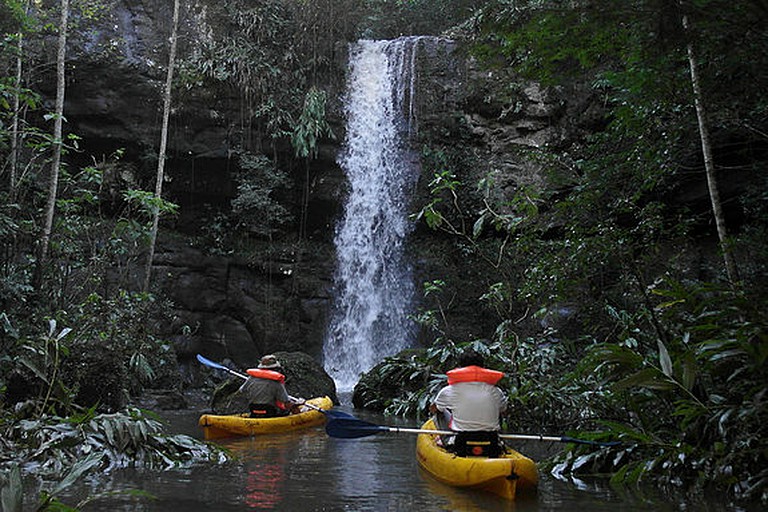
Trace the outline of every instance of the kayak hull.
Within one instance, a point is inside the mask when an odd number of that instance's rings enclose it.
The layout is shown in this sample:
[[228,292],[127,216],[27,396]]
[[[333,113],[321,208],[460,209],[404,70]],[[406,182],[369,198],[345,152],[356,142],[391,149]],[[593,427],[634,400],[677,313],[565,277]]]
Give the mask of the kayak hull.
[[[199,420],[199,426],[203,428],[204,438],[208,440],[240,436],[250,436],[281,433],[303,429],[323,424],[326,418],[324,413],[311,408],[304,407],[305,411],[295,414],[271,418],[251,418],[248,413],[236,415],[218,415],[206,414],[201,416]],[[334,403],[328,396],[308,399],[307,403],[324,410],[331,409]]]
[[[535,493],[538,483],[538,471],[534,461],[518,452],[508,448],[502,456],[497,458],[477,457],[461,457],[447,451],[437,444],[438,435],[428,434],[419,434],[417,441],[416,453],[420,466],[437,479],[452,486],[480,490],[498,495],[513,501],[518,495]],[[423,425],[422,429],[434,430],[436,425],[430,420]]]

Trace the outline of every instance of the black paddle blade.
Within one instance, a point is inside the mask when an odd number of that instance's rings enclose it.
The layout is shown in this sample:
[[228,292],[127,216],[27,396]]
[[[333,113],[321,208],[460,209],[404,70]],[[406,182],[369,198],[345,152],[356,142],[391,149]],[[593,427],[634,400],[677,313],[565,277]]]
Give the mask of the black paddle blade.
[[346,414],[342,413],[346,416],[331,417],[326,424],[325,430],[328,435],[336,438],[351,439],[371,436],[388,430],[387,428],[367,422]]
[[341,418],[352,419],[358,419],[350,414],[339,410],[333,409],[325,409],[320,411],[328,417],[335,419]]

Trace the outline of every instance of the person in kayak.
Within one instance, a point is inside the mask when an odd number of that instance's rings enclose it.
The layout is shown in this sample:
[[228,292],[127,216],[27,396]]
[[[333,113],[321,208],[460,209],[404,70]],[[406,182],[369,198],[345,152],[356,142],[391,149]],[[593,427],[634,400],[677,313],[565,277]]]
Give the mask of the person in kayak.
[[249,408],[252,417],[274,417],[287,415],[298,410],[299,404],[289,396],[284,384],[285,380],[281,365],[274,355],[266,355],[261,358],[258,368],[247,370],[249,377],[243,385],[237,391],[248,398]]
[[443,436],[443,443],[446,448],[450,448],[460,454],[495,456],[500,452],[498,433],[500,429],[500,414],[506,410],[506,396],[496,384],[505,375],[501,372],[484,368],[484,358],[473,350],[467,350],[459,358],[459,367],[447,372],[448,384],[439,391],[430,407],[430,411],[435,415],[435,424],[442,430],[450,429],[457,432],[457,436]]

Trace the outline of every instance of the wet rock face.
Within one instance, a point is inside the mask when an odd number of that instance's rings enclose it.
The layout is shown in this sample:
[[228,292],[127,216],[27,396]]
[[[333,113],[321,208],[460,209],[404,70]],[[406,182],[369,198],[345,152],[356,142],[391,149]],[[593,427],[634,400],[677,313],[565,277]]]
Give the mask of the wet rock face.
[[256,264],[232,258],[209,255],[202,249],[190,246],[182,240],[166,240],[156,257],[154,271],[158,286],[172,296],[176,309],[176,319],[167,329],[182,363],[192,362],[197,352],[213,359],[229,358],[239,366],[255,365],[263,354],[281,351],[302,351],[318,358],[321,352],[327,313],[330,306],[330,276],[333,268],[332,255],[318,244],[316,250],[305,252],[299,264],[296,255],[288,253],[282,261],[278,259]]
[[[324,142],[306,174],[305,162],[294,161],[290,146],[274,147],[271,140],[261,141],[263,147],[275,149],[283,166],[290,170],[294,186],[285,200],[296,219],[300,218],[305,177],[309,176],[309,200],[306,218],[306,241],[300,250],[291,249],[298,237],[298,221],[273,238],[284,242],[264,242],[264,252],[281,255],[245,261],[192,245],[191,238],[200,234],[209,209],[227,211],[237,189],[231,174],[231,150],[238,145],[241,107],[236,91],[215,93],[202,87],[177,92],[172,115],[164,195],[182,207],[173,227],[183,236],[171,238],[161,231],[154,272],[156,283],[176,303],[176,319],[163,335],[173,340],[183,366],[191,367],[195,353],[228,358],[244,366],[266,352],[302,351],[319,359],[331,302],[335,252],[333,245],[335,222],[342,210],[346,181],[335,160],[343,137],[343,110],[339,104],[341,79],[334,77],[329,87],[329,122],[333,125],[337,140]],[[491,171],[504,194],[512,195],[521,185],[544,185],[538,169],[514,156],[514,148],[564,144],[600,117],[592,111],[587,96],[520,83],[511,89],[508,71],[485,72],[457,51],[454,42],[438,39],[422,46],[415,86],[417,147],[423,143],[457,148],[474,155],[479,164],[458,178],[470,187]],[[159,137],[171,12],[170,5],[142,0],[120,0],[93,30],[74,40],[65,109],[69,129],[83,138],[83,154],[106,155],[119,148],[126,148],[124,160],[133,162],[138,186],[149,189]],[[417,230],[411,239],[418,259],[415,263],[420,282],[449,275],[453,286],[462,292],[456,300],[449,335],[459,338],[487,335],[495,320],[478,314],[476,302],[485,289],[484,279],[464,256],[436,249],[452,242],[429,230]],[[186,55],[209,33],[205,11],[217,7],[210,0],[183,2],[179,55]],[[432,177],[425,172],[418,187],[414,210],[427,202],[427,185]],[[184,379],[200,380],[190,369]],[[343,62],[338,62],[339,74],[343,74]]]
[[[323,144],[305,175],[305,162],[294,162],[292,148],[267,140],[254,143],[267,149],[290,173],[295,189],[284,192],[283,202],[296,220],[300,218],[305,176],[310,178],[304,240],[297,250],[299,221],[291,224],[272,241],[255,242],[254,254],[269,254],[268,258],[240,257],[217,253],[195,241],[210,221],[212,211],[228,212],[238,189],[233,177],[232,151],[242,141],[241,102],[238,91],[214,91],[198,86],[175,89],[168,146],[163,197],[180,205],[180,215],[161,228],[153,272],[153,283],[174,302],[176,317],[161,334],[174,342],[187,382],[200,381],[191,364],[196,352],[229,357],[243,365],[265,352],[301,350],[319,358],[325,329],[333,269],[333,229],[343,195],[344,179],[335,162],[336,146]],[[82,157],[88,165],[92,154],[101,159],[124,147],[121,169],[130,169],[131,177],[119,180],[123,187],[152,189],[161,128],[162,96],[166,75],[172,4],[142,0],[120,0],[111,4],[98,21],[89,21],[88,30],[77,30],[70,39],[66,103],[67,129],[82,138]],[[208,13],[219,5],[209,0],[182,1],[178,57],[187,56],[212,33]],[[46,80],[45,94],[53,99],[55,80]],[[120,211],[120,193],[115,193],[113,210]]]

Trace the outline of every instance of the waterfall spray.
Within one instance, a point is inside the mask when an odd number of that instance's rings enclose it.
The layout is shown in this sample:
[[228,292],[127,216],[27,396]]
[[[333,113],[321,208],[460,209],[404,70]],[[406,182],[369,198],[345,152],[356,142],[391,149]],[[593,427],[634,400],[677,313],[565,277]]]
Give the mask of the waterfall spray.
[[324,348],[325,367],[340,391],[351,391],[361,374],[384,358],[412,345],[416,325],[407,317],[413,307],[414,287],[411,268],[404,251],[406,238],[412,227],[408,217],[409,196],[418,178],[418,157],[409,149],[409,136],[417,130],[415,111],[416,53],[421,37],[408,37],[390,41],[359,41],[351,47],[347,95],[346,100],[347,136],[339,162],[347,176],[350,188],[343,217],[337,227],[335,238],[338,262],[335,278],[335,303]]

